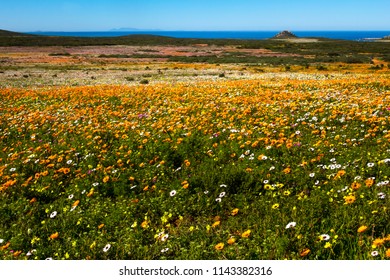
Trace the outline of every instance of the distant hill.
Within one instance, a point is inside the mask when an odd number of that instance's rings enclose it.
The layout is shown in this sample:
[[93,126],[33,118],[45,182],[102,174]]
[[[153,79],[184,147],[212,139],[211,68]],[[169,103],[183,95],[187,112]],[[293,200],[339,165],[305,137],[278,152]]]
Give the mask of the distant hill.
[[19,37],[24,36],[22,37],[31,36],[36,36],[34,35],[28,34],[16,32],[9,31],[0,29],[0,37]]
[[286,39],[299,38],[296,35],[289,31],[283,31],[279,33],[270,39]]

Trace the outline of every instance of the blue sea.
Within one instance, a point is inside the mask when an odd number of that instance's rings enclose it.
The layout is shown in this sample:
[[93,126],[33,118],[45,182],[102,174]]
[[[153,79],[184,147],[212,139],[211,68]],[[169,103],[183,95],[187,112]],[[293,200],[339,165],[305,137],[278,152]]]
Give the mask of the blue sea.
[[[41,35],[58,36],[92,37],[108,37],[123,36],[135,34],[144,34],[164,36],[179,38],[213,39],[241,39],[258,40],[271,38],[280,31],[111,31],[91,32],[85,31],[87,32],[28,32],[31,34]],[[320,37],[334,39],[349,40],[360,41],[378,39],[390,35],[390,31],[295,31],[297,32],[291,31],[299,37]]]

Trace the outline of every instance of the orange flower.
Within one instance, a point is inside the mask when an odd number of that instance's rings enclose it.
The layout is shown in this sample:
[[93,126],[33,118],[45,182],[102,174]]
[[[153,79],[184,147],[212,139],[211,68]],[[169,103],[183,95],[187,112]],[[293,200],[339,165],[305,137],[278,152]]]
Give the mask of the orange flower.
[[310,249],[306,248],[304,249],[300,252],[300,256],[303,257],[307,256],[310,252]]
[[141,227],[144,228],[144,229],[149,227],[148,223],[149,222],[145,220],[145,222],[144,220],[141,224]]
[[51,240],[56,239],[59,237],[59,233],[57,232],[55,233],[54,233],[50,235],[50,239],[53,239]]
[[240,209],[236,208],[232,210],[231,215],[234,216],[238,214],[239,210]]
[[365,184],[367,187],[371,187],[374,183],[374,179],[373,178],[369,178],[365,180]]
[[31,204],[35,203],[37,200],[34,196],[29,202]]
[[13,253],[14,258],[15,257],[17,257],[23,252],[20,250],[16,251]]
[[87,197],[91,197],[94,193],[94,188],[93,188],[88,192]]
[[218,250],[222,250],[224,247],[224,243],[220,242],[222,243],[217,243],[219,244],[215,245],[215,249]]
[[8,248],[9,247],[11,243],[9,242],[6,243],[6,244],[0,247],[0,250],[4,250]]
[[354,181],[351,186],[352,189],[355,190],[359,189],[361,186],[361,184],[355,181]]
[[108,175],[103,178],[103,182],[106,183],[109,181],[110,177]]
[[220,225],[220,221],[218,220],[219,221],[215,221],[212,225],[213,229],[214,228]]
[[236,239],[234,237],[230,237],[227,242],[230,246],[231,245],[235,243]]
[[286,168],[282,171],[286,174],[289,174],[291,172],[291,168],[289,167]]
[[72,207],[75,207],[79,205],[80,201],[81,200],[76,200],[72,205]]
[[390,258],[390,248],[388,249],[387,249],[385,253],[387,258]]
[[104,226],[104,224],[103,223],[99,225],[98,228],[99,229],[103,228]]
[[181,183],[181,184],[184,189],[187,189],[189,186],[188,180],[187,182],[186,180]]
[[248,238],[250,236],[251,232],[251,230],[247,230],[243,233],[242,233],[241,237],[246,238]]
[[363,225],[364,226],[360,226],[357,231],[358,233],[362,233],[366,231],[368,228],[367,226]]
[[385,240],[381,238],[377,238],[373,241],[373,245],[375,248],[381,246],[385,243]]

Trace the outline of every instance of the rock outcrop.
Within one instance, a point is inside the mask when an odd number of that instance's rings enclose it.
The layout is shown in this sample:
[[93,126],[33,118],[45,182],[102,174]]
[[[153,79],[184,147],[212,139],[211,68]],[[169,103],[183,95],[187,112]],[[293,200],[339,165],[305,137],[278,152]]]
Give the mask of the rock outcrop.
[[273,37],[271,38],[274,39],[284,39],[299,38],[296,35],[289,31],[283,31],[279,33]]

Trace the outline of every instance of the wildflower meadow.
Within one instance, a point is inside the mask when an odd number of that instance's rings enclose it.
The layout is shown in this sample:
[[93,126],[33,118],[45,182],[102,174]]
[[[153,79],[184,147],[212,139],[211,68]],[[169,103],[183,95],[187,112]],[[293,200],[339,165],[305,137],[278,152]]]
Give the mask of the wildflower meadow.
[[191,259],[272,259],[390,259],[389,189],[390,185],[390,81],[386,75],[367,72],[351,74],[282,73],[262,79],[253,78],[201,80],[124,85],[0,87],[0,259],[136,259],[140,260]]

